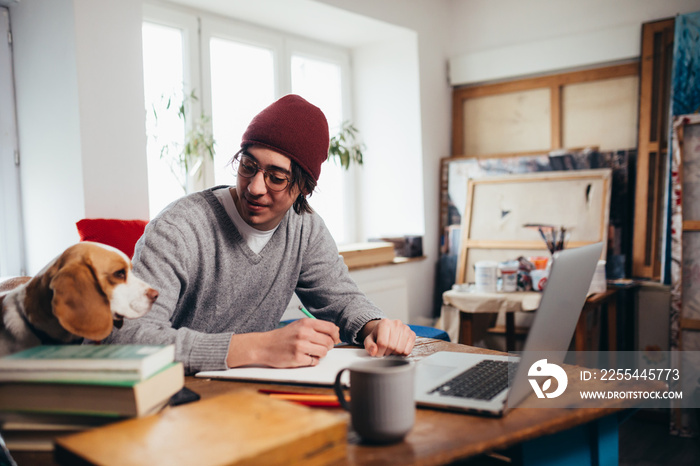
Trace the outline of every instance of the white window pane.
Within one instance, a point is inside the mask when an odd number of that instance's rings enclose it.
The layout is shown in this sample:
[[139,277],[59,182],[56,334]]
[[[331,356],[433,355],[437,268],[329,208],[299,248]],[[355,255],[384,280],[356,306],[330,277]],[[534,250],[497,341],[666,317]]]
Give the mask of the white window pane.
[[329,123],[331,134],[339,128],[342,122],[342,108],[341,67],[337,64],[294,55],[291,62],[292,70],[292,92],[300,95],[310,102],[322,109]]
[[211,38],[210,45],[212,100],[212,117],[213,133],[216,143],[215,167],[214,172],[215,183],[233,185],[236,178],[229,165],[230,160],[240,147],[241,138],[251,119],[261,110],[274,101],[274,58],[272,50],[217,38]]
[[[20,198],[20,169],[15,163],[15,155],[18,150],[16,113],[15,108],[13,68],[11,45],[8,41],[3,41],[0,46],[0,135],[0,178],[0,282],[3,276],[8,276],[26,275],[26,263],[24,255],[24,239],[22,223],[22,204]],[[4,13],[0,18],[0,37],[7,37],[10,30],[9,16],[5,9],[0,9]]]
[[[334,63],[313,59],[295,54],[292,58],[292,92],[301,95],[310,102],[322,109],[329,123],[331,137],[335,134],[342,123],[343,118],[341,76],[341,67]],[[349,208],[345,193],[349,174],[333,161],[327,161],[323,165],[317,187],[313,194],[309,199],[310,205],[323,219],[337,243],[344,243],[349,241],[347,218]]]
[[322,217],[331,234],[336,242],[340,244],[349,242],[347,232],[346,234],[347,221],[346,216],[348,212],[346,199],[344,195],[344,188],[348,174],[343,168],[331,161],[328,161],[323,164],[321,174],[317,186],[312,195],[308,200],[313,209]]
[[[183,195],[184,191],[181,184],[184,179],[184,174],[178,165],[168,162],[168,157],[161,157],[162,148],[167,146],[172,156],[177,152],[177,147],[182,147],[184,140],[184,125],[177,114],[177,109],[182,101],[183,73],[182,31],[180,29],[143,22],[143,33],[144,91],[145,95],[148,169],[149,199],[149,209],[151,219],[168,204]],[[166,108],[170,98],[170,109]]]

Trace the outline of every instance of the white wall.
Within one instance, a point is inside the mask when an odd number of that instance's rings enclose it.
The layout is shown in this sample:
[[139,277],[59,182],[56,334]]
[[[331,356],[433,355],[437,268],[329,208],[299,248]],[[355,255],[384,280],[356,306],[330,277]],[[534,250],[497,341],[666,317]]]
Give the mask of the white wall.
[[75,9],[76,61],[78,83],[85,212],[87,218],[104,217],[128,219],[149,219],[148,202],[143,70],[141,49],[142,5],[140,0],[115,1],[109,0],[74,0]]
[[450,27],[450,76],[452,84],[458,85],[516,77],[627,60],[638,57],[640,53],[642,23],[700,10],[699,0],[586,0],[498,0],[451,0],[452,11]]
[[28,0],[11,6],[11,24],[13,36],[19,146],[21,157],[21,184],[26,240],[27,272],[33,275],[48,261],[62,251],[61,247],[76,241],[75,226],[70,224],[84,216],[84,198],[78,98],[73,1],[69,0],[46,2]]
[[27,271],[32,275],[68,246],[78,241],[75,222],[85,217],[148,218],[147,185],[140,34],[141,26],[141,0],[24,0],[10,7],[11,24],[13,31],[18,128],[21,159],[21,183],[26,237]]
[[[433,309],[435,274],[438,257],[439,166],[439,159],[450,154],[451,114],[451,92],[446,73],[449,8],[449,1],[421,0],[407,2],[403,0],[321,0],[325,3],[404,28],[415,34],[415,44],[410,44],[417,52],[418,61],[414,66],[406,48],[410,45],[406,40],[394,50],[389,42],[379,45],[367,45],[376,48],[375,53],[358,48],[358,60],[378,60],[376,54],[384,51],[383,58],[389,65],[395,60],[403,61],[405,67],[418,66],[417,83],[409,74],[403,77],[387,73],[386,78],[395,80],[384,83],[388,88],[386,99],[382,94],[372,94],[372,100],[389,108],[393,105],[420,106],[420,121],[379,121],[385,127],[396,131],[403,140],[396,140],[397,148],[387,147],[381,150],[399,150],[406,145],[410,146],[406,157],[412,157],[417,150],[422,158],[420,166],[422,183],[417,183],[416,192],[422,190],[423,202],[407,202],[398,208],[405,209],[405,215],[424,216],[423,250],[428,259],[420,262],[354,272],[352,277],[360,283],[379,279],[384,275],[407,283],[409,323],[429,324]],[[392,196],[390,189],[386,195],[370,200],[390,210],[403,201]],[[371,180],[373,184],[382,183],[381,177],[392,176],[382,168],[377,179]],[[396,103],[405,92],[404,103]],[[381,81],[384,76],[375,76],[376,81]],[[418,102],[414,102],[416,86]]]
[[358,189],[360,193],[360,211],[357,216],[363,238],[412,234],[422,235],[425,229],[423,201],[424,183],[422,169],[422,152],[420,96],[416,34],[408,31],[395,40],[355,48],[352,53],[354,77],[355,118],[367,148]]

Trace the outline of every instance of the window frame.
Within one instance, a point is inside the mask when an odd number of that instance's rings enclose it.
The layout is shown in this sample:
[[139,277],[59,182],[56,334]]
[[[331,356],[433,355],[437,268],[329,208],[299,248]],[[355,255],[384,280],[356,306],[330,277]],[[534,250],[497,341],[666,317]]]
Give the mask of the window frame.
[[[183,96],[188,95],[194,89],[200,90],[201,76],[199,54],[199,32],[200,28],[199,19],[195,16],[156,5],[144,3],[142,13],[142,21],[182,30],[183,77],[184,81],[182,90]],[[200,95],[200,100],[190,102],[186,123],[185,132],[191,131],[194,120],[191,116],[202,114],[202,99]],[[203,176],[199,177],[197,173],[190,173],[189,185],[199,187],[201,180],[206,178],[207,172],[203,163],[202,170]],[[158,212],[149,212],[149,216],[153,218]]]
[[9,10],[4,7],[0,7],[0,14],[2,21],[0,28],[0,37],[6,38],[3,49],[0,53],[3,63],[0,79],[0,90],[1,100],[7,104],[0,106],[0,126],[3,134],[7,135],[0,148],[0,179],[2,183],[2,202],[0,202],[0,224],[2,228],[0,234],[0,276],[26,275],[26,259],[21,197],[20,158],[17,125],[12,54],[11,29]]
[[[186,80],[184,92],[189,93],[194,87],[201,99],[190,108],[191,115],[212,115],[211,60],[210,38],[218,38],[272,50],[274,71],[274,94],[276,99],[291,92],[291,56],[301,56],[339,65],[341,70],[342,120],[353,120],[352,98],[351,50],[339,46],[233,19],[197,11],[183,12],[152,4],[144,4],[143,21],[179,28],[183,31],[183,74]],[[356,226],[357,210],[360,203],[357,197],[357,170],[352,166],[344,175],[345,180],[342,195],[345,202],[345,227],[342,235],[351,242],[358,241],[359,233]],[[196,191],[214,185],[214,163],[206,158],[202,165],[202,175],[191,178],[191,184]]]
[[[290,71],[288,92],[291,92],[291,60],[294,55],[331,63],[338,65],[341,69],[342,121],[353,121],[353,115],[351,97],[351,55],[349,51],[325,44],[294,37],[285,41],[285,61],[289,65],[287,69]],[[343,173],[343,189],[341,194],[344,200],[344,214],[345,218],[343,236],[346,240],[341,244],[360,242],[360,234],[357,228],[359,215],[359,201],[357,197],[358,189],[358,172],[355,165],[351,164],[348,170]],[[335,161],[326,161],[332,165]]]

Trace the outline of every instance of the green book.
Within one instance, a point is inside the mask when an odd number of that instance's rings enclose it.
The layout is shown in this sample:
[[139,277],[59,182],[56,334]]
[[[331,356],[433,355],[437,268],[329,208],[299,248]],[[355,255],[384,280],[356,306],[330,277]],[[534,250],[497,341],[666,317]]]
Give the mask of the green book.
[[65,381],[74,382],[81,381],[85,383],[141,381],[148,378],[174,361],[174,345],[45,345],[32,348],[0,358],[0,382],[34,381],[55,382]]
[[177,393],[184,385],[184,369],[182,363],[172,362],[144,380],[128,382],[99,382],[87,383],[83,381],[62,381],[58,382],[40,381],[17,381],[0,383],[0,415],[4,412],[10,412],[63,415],[120,416],[124,417],[141,416],[153,413],[163,407],[173,394]]

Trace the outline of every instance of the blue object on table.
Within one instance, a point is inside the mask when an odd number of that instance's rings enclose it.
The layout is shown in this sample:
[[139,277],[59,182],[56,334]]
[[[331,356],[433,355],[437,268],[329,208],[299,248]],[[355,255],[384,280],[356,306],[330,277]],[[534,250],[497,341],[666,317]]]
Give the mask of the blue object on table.
[[[432,327],[417,325],[408,325],[414,332],[417,336],[422,337],[437,339],[445,341],[450,342],[450,338],[446,331],[442,330]],[[290,319],[288,320],[281,321],[278,327],[282,327],[298,319]]]
[[414,332],[419,337],[423,337],[437,339],[445,341],[450,342],[450,338],[446,331],[432,327],[427,326],[415,325],[408,325]]

